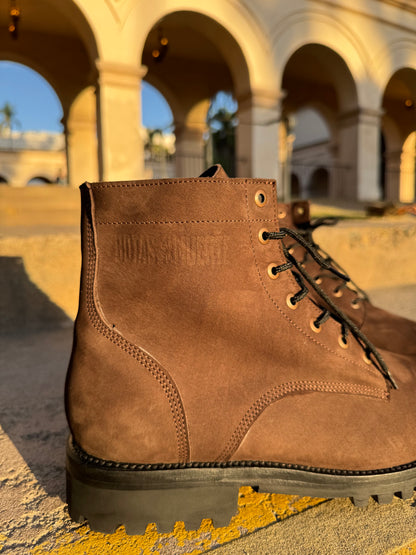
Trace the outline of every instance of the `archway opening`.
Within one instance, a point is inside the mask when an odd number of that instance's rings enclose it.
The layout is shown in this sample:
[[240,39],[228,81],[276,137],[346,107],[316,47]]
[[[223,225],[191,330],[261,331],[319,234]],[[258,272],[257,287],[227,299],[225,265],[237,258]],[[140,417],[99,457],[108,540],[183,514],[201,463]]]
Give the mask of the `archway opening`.
[[314,170],[312,174],[308,185],[309,197],[312,198],[326,198],[328,195],[329,177],[329,173],[327,168],[321,167]]
[[206,165],[221,164],[224,169],[229,176],[236,176],[236,128],[238,124],[237,111],[238,113],[238,104],[231,92],[219,91],[211,101],[207,116],[208,129],[206,143]]
[[415,174],[415,155],[413,144],[416,128],[416,70],[411,68],[402,68],[394,73],[387,85],[384,93],[382,106],[384,115],[382,121],[385,144],[385,165],[383,178],[385,182],[385,199],[392,201],[413,202],[415,194],[414,190]]
[[[84,14],[74,0],[60,0],[58,4],[53,0],[37,0],[35,4],[29,0],[19,0],[19,6],[21,17],[18,40],[12,42],[6,31],[0,35],[0,52],[3,59],[22,64],[38,73],[50,84],[59,99],[62,113],[58,120],[58,131],[63,129],[66,136],[66,150],[71,150],[68,145],[67,120],[72,103],[85,88],[96,85],[97,79],[96,61],[99,60],[98,50],[93,32]],[[8,25],[8,10],[0,10],[0,26],[5,30]],[[31,103],[35,104],[33,91],[29,88]],[[32,107],[32,113],[43,113]],[[66,167],[62,174],[69,175]],[[28,179],[18,184],[27,183]],[[48,132],[50,127],[46,126]]]
[[211,101],[219,91],[228,91],[236,98],[244,92],[250,91],[248,68],[241,49],[236,41],[228,31],[214,20],[202,14],[188,11],[170,13],[157,23],[150,31],[144,47],[142,62],[148,69],[146,81],[156,87],[166,99],[173,113],[176,141],[176,171],[178,175],[187,176],[196,175],[202,171],[206,162],[206,149],[205,142],[209,129],[207,117]]
[[[286,144],[286,163],[292,165],[298,175],[302,175],[301,183],[310,183],[310,177],[322,162],[322,155],[328,175],[328,185],[319,187],[321,192],[325,190],[327,195],[333,197],[346,197],[354,195],[356,186],[354,179],[356,168],[356,159],[352,156],[350,145],[351,139],[346,131],[347,127],[340,123],[343,117],[358,108],[358,98],[354,79],[345,61],[334,50],[319,44],[307,44],[295,51],[289,59],[283,72],[282,87],[285,95],[282,102],[282,121],[285,127],[282,137]],[[283,178],[290,176],[290,171],[285,171]]]
[[[63,114],[63,108],[56,93],[50,84],[38,73],[29,67],[18,63],[0,60],[0,81],[2,85],[0,92],[0,164],[8,182],[13,185],[23,185],[27,184],[31,175],[44,173],[44,167],[48,168],[48,175],[56,174],[60,176],[61,182],[65,182],[66,174],[66,165],[65,140],[61,121]],[[47,179],[51,183],[51,176]]]
[[175,150],[175,137],[172,111],[165,97],[153,86],[143,80],[141,93],[142,115],[142,130],[144,147],[145,167],[146,174],[156,178],[174,177],[175,173],[175,162],[174,158]]
[[291,175],[291,197],[295,199],[301,197],[301,185],[300,180],[297,174],[292,172]]
[[17,131],[23,132],[28,131],[43,131],[51,133],[62,133],[63,129],[62,121],[63,111],[62,105],[52,85],[41,75],[30,67],[16,62],[3,60],[0,64],[0,81],[2,85],[0,91],[0,111],[8,103],[13,110],[8,119],[2,110],[0,117],[0,131],[12,132]]
[[300,196],[305,199],[310,193],[308,186],[310,181],[310,177],[316,169],[325,164],[326,167],[333,165],[333,161],[331,147],[331,131],[325,118],[319,109],[313,106],[309,107],[307,106],[295,112],[291,120],[291,132],[294,136],[291,168],[300,178],[299,186],[302,185],[297,191],[292,189],[291,192],[292,196]]
[[52,184],[52,181],[46,177],[42,176],[35,176],[30,179],[27,184],[29,186],[45,185],[49,185]]
[[416,131],[413,131],[407,138],[404,143],[403,146],[401,158],[400,175],[400,192],[399,201],[406,203],[411,203],[415,202],[416,196]]

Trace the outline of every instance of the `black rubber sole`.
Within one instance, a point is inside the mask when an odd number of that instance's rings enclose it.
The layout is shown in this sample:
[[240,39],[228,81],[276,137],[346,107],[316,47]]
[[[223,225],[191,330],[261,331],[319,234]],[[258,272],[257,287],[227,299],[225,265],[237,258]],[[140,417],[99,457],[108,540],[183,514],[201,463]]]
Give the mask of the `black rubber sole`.
[[128,534],[143,534],[149,523],[155,523],[160,533],[171,531],[176,521],[183,521],[188,530],[198,529],[203,518],[211,518],[215,527],[227,526],[232,516],[236,514],[239,487],[250,486],[261,492],[276,493],[326,498],[350,497],[357,506],[365,506],[371,496],[381,503],[390,503],[395,495],[405,499],[412,497],[416,483],[416,462],[402,467],[374,472],[352,473],[335,470],[287,468],[288,465],[274,466],[252,463],[235,463],[231,466],[189,465],[165,465],[161,470],[155,465],[126,465],[95,459],[81,452],[69,438],[67,449],[67,499],[71,518],[78,523],[87,520],[93,530],[112,534],[120,525],[124,525]]

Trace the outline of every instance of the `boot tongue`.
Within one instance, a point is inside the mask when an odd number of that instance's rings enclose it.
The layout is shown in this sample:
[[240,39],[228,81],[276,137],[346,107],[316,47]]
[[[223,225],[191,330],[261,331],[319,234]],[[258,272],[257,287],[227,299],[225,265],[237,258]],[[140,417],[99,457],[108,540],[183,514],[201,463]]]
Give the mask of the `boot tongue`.
[[224,178],[228,178],[228,176],[221,165],[219,164],[215,164],[203,172],[199,177],[205,177]]

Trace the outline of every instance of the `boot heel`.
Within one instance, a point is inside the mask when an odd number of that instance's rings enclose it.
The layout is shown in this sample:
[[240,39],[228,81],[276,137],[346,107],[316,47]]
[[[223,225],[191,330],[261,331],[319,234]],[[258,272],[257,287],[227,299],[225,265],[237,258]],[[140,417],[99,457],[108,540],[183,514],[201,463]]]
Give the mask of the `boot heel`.
[[238,485],[234,484],[209,483],[209,480],[194,480],[192,470],[169,470],[157,471],[135,470],[112,470],[104,468],[98,468],[76,460],[73,452],[67,456],[67,501],[71,518],[78,523],[87,520],[92,530],[112,534],[120,525],[124,525],[128,534],[143,534],[148,524],[155,523],[160,533],[172,531],[176,521],[183,521],[188,530],[195,530],[199,528],[203,519],[211,519],[216,527],[227,526],[231,517],[237,513]]

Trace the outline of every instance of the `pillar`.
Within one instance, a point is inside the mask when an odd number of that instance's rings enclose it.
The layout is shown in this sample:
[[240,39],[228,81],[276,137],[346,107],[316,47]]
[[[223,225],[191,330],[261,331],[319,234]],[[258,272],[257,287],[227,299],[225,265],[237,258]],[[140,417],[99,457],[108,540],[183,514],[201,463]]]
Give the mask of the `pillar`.
[[393,151],[386,151],[385,156],[385,200],[393,202],[399,200],[400,190],[400,177],[401,155],[401,150],[395,150]]
[[400,190],[398,201],[405,203],[410,203],[415,201],[415,181],[416,173],[415,175],[416,149],[416,132],[412,132],[404,143],[400,161]]
[[88,87],[76,98],[71,107],[66,125],[67,146],[69,185],[77,186],[86,181],[97,181],[99,177],[98,172],[98,159],[97,136],[96,113],[96,99],[94,87]]
[[205,99],[196,103],[188,112],[186,116],[182,121],[175,119],[175,146],[176,172],[178,177],[195,177],[199,175],[204,171],[206,163],[205,156],[205,147],[204,134],[207,130],[206,118],[210,103],[209,99]]
[[237,129],[237,143],[236,147],[237,159],[237,174],[241,176],[279,179],[279,134],[280,112],[280,95],[265,95],[258,94],[238,99],[239,104],[238,115],[239,123]]
[[204,149],[204,141],[203,136],[206,125],[191,125],[184,123],[177,123],[175,127],[176,145],[175,155],[176,165],[176,173],[178,177],[196,177],[204,171],[205,164]]
[[144,153],[143,142],[140,131],[141,123],[141,107],[140,86],[142,77],[146,74],[146,69],[122,64],[100,62],[96,63],[98,68],[97,109],[99,164],[100,178],[104,180],[136,180],[144,177]]
[[338,136],[339,155],[338,164],[339,172],[337,197],[346,199],[371,201],[380,199],[379,165],[380,153],[381,112],[369,109],[361,109],[341,115],[339,119]]

